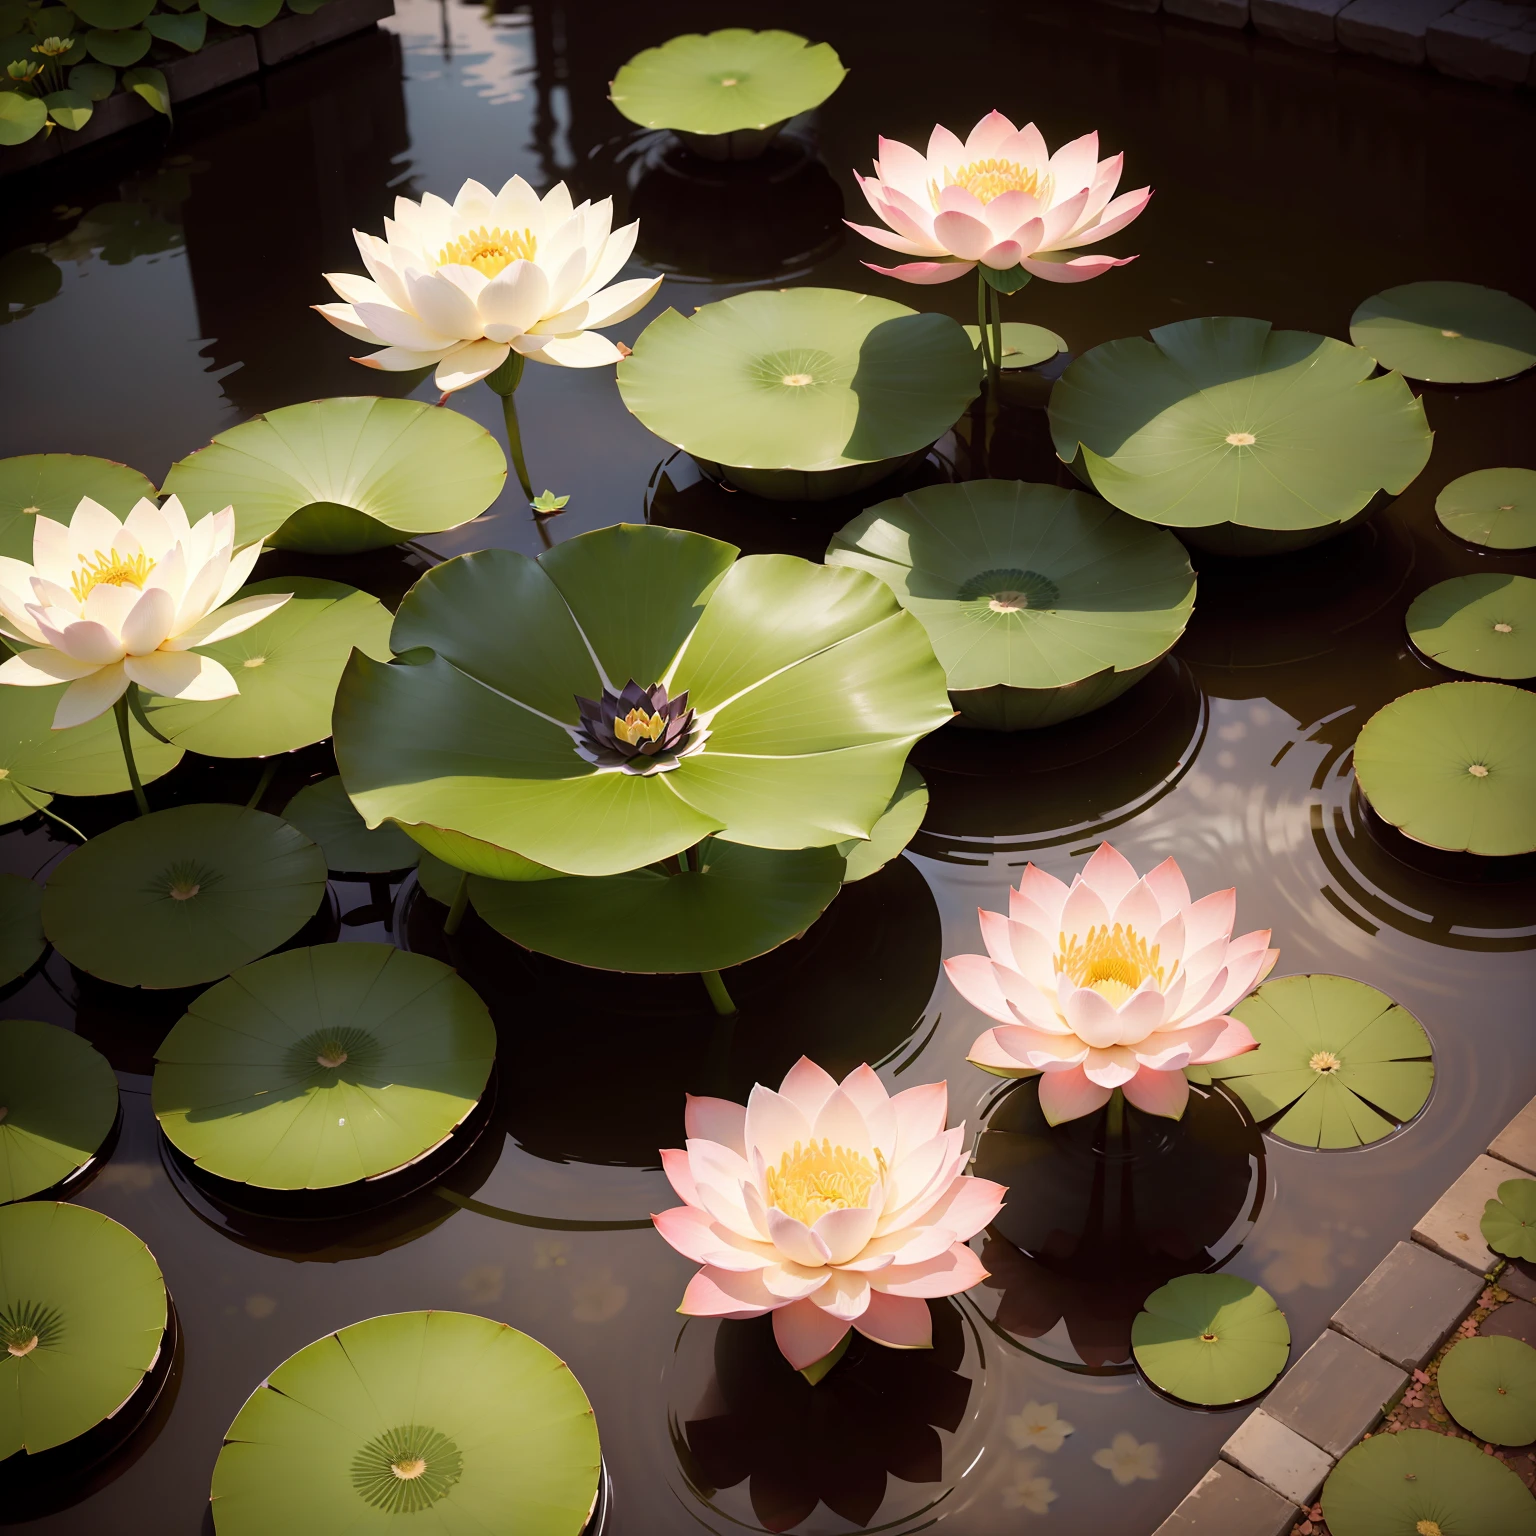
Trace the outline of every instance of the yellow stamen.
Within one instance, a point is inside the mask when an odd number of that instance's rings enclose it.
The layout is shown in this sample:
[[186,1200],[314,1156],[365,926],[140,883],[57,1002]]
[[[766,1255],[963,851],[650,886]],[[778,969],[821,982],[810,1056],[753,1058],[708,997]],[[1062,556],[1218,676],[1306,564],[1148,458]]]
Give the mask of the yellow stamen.
[[128,556],[115,551],[107,552],[97,550],[90,556],[80,555],[79,560],[81,568],[71,580],[71,591],[77,602],[84,602],[90,591],[99,585],[123,586],[130,585],[142,589],[156,563],[141,551],[138,555]]
[[[1051,176],[1013,161],[992,158],[970,162],[954,171],[946,170],[944,185],[959,185],[985,204],[1010,191],[1021,191],[1035,197],[1042,203],[1048,202],[1051,185]],[[930,185],[931,199],[935,208],[939,206],[941,188],[939,183],[933,181]]]
[[825,1137],[819,1145],[813,1140],[804,1148],[797,1140],[792,1151],[782,1154],[778,1167],[766,1169],[768,1204],[809,1226],[829,1211],[867,1206],[871,1190],[885,1168],[883,1156],[876,1151],[877,1167],[861,1154],[833,1144]]
[[1331,1074],[1337,1072],[1343,1065],[1342,1060],[1334,1052],[1326,1050],[1319,1050],[1310,1057],[1308,1064],[1311,1069],[1320,1074]]
[[614,717],[614,735],[626,744],[637,745],[644,740],[655,741],[660,737],[667,723],[659,713],[647,714],[643,709],[632,709],[625,718]]
[[1170,970],[1160,964],[1160,945],[1150,944],[1129,925],[1090,927],[1085,939],[1072,939],[1064,932],[1059,935],[1060,952],[1054,962],[1057,975],[1064,973],[1077,985],[1097,991],[1116,1007],[1122,1006],[1146,979],[1154,979],[1160,991],[1165,989],[1178,966],[1176,961]]
[[499,227],[492,229],[482,226],[452,241],[443,248],[439,257],[440,265],[459,264],[471,266],[487,278],[492,278],[513,262],[519,260],[534,260],[538,242],[530,229],[510,233]]

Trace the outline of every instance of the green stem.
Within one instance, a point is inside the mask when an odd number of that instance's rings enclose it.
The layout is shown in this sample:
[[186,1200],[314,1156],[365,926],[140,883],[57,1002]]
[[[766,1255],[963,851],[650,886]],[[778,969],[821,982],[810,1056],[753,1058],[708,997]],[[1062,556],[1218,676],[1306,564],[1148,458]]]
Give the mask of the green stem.
[[990,341],[989,315],[992,291],[985,278],[983,265],[977,264],[977,297],[979,342],[986,368],[989,388],[995,384],[998,372],[998,356],[994,356]]
[[266,764],[255,788],[246,804],[246,809],[256,809],[273,781],[276,771],[276,761],[271,761]]
[[1106,1134],[1106,1151],[1119,1153],[1125,1134],[1125,1100],[1122,1088],[1117,1088],[1112,1091],[1112,1095],[1107,1107]]
[[711,970],[700,973],[705,987],[717,1013],[726,1017],[736,1014],[738,1010],[719,972]]
[[992,353],[1000,372],[1003,353],[1001,311],[1001,296],[996,289],[989,289],[989,299],[991,319],[992,345]]
[[531,509],[534,498],[525,459],[515,401],[515,393],[525,368],[525,359],[514,350],[499,368],[486,378],[487,385],[502,398],[504,418],[510,453],[520,486]]
[[114,711],[117,721],[121,745],[139,816],[149,815],[149,807],[136,764],[131,743],[129,719],[129,703],[126,692],[115,702]]
[[457,932],[467,909],[468,903],[468,873],[462,873],[454,895],[444,927],[445,934],[451,936]]
[[20,784],[13,784],[12,787],[21,799],[35,811],[56,822],[84,842],[88,840],[87,835],[56,813],[31,798]]

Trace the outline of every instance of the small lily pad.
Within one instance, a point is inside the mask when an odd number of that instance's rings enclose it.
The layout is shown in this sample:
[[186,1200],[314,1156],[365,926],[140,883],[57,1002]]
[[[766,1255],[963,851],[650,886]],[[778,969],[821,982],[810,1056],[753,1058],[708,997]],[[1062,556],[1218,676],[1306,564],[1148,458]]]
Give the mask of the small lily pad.
[[[1029,368],[1050,360],[1066,350],[1068,344],[1060,335],[1044,327],[1021,322],[1002,322],[1001,327],[1002,353],[1000,366],[1005,371]],[[975,325],[966,325],[964,329],[973,348],[977,349],[979,358],[979,328]]]
[[1509,1258],[1536,1262],[1536,1179],[1511,1179],[1499,1184],[1497,1199],[1487,1201],[1480,1225],[1481,1233],[1491,1249]]
[[1350,340],[1373,355],[1385,368],[1398,370],[1409,378],[1441,383],[1480,383],[1513,377],[1536,363],[1536,309],[1502,291],[1464,282],[1426,281],[1394,287],[1363,301],[1350,320]]
[[384,547],[421,534],[442,532],[475,519],[495,502],[506,479],[506,458],[496,440],[481,426],[454,410],[411,401],[363,397],[340,397],[280,408],[217,435],[209,445],[172,465],[162,493],[178,495],[191,519],[234,505],[240,544],[265,537],[270,547],[339,554]]
[[1267,982],[1230,1011],[1258,1040],[1258,1048],[1209,1067],[1211,1078],[1225,1081],[1259,1123],[1280,1116],[1268,1129],[1279,1138],[1305,1147],[1350,1148],[1378,1141],[1423,1110],[1435,1079],[1431,1043],[1417,1019],[1374,987],[1345,977],[1315,974],[1285,977]]
[[1496,550],[1522,550],[1536,547],[1536,470],[1512,467],[1478,470],[1450,482],[1438,495],[1434,508],[1440,522],[1449,532],[1472,544]]
[[1220,1406],[1245,1401],[1266,1390],[1284,1370],[1289,1354],[1291,1334],[1285,1318],[1266,1289],[1233,1274],[1215,1273],[1182,1275],[1151,1293],[1132,1326],[1132,1348],[1138,1366],[1154,1385],[1183,1402],[1207,1406]]
[[1355,744],[1354,761],[1358,787],[1377,814],[1412,839],[1436,848],[1496,857],[1536,852],[1536,695],[1501,683],[1453,682],[1409,693],[1387,704],[1366,722]]
[[1443,1536],[1532,1536],[1536,1531],[1536,1501],[1511,1469],[1470,1442],[1430,1431],[1413,1429],[1371,1436],[1346,1453],[1326,1480],[1320,1499],[1331,1536],[1407,1536],[1439,1530]]
[[307,837],[275,816],[231,804],[187,805],[135,818],[95,837],[64,859],[53,872],[43,895],[44,932],[65,959],[91,975],[118,985],[168,989],[215,981],[286,942],[311,918],[325,893],[325,857]]
[[48,1023],[15,1019],[0,1021],[0,1197],[0,1204],[22,1200],[57,1186],[89,1164],[111,1132],[118,1113],[118,1083],[110,1064],[81,1035]]
[[1515,681],[1536,677],[1536,580],[1519,575],[1481,572],[1445,580],[1425,590],[1412,603],[1405,618],[1409,637],[1416,649],[1444,667],[1474,677]]
[[339,776],[330,776],[300,790],[285,806],[282,817],[319,845],[332,872],[366,875],[394,873],[415,866],[422,849],[393,822],[386,822],[370,831],[346,794]]
[[30,969],[43,952],[46,945],[40,918],[42,891],[33,881],[13,873],[0,874],[0,986],[10,983]]
[[1536,1440],[1536,1348],[1510,1336],[1469,1337],[1455,1344],[1442,1361],[1437,1374],[1437,1386],[1445,1407],[1458,1424],[1482,1441],[1503,1446],[1524,1446]]
[[866,878],[881,869],[905,849],[921,826],[929,804],[928,786],[916,767],[908,763],[904,768],[887,810],[875,824],[867,841],[849,839],[835,846],[847,861],[842,883],[847,884]]
[[67,523],[82,497],[89,497],[123,518],[140,499],[156,497],[154,486],[143,474],[115,461],[83,455],[51,453],[25,455],[0,459],[0,555],[31,563],[35,518],[39,514]]

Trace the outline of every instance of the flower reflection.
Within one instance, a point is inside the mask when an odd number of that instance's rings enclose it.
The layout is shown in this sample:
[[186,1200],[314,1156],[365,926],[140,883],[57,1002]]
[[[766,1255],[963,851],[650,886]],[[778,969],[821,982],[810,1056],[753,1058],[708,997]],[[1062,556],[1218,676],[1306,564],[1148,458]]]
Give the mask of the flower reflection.
[[1053,1487],[1051,1479],[1038,1472],[1039,1463],[1032,1458],[1018,1459],[1014,1466],[1012,1480],[1004,1486],[1000,1497],[1005,1508],[1022,1510],[1028,1513],[1043,1515],[1049,1513],[1049,1506],[1058,1496]]
[[1161,1455],[1159,1447],[1153,1442],[1139,1443],[1130,1432],[1121,1432],[1114,1436],[1110,1446],[1095,1451],[1092,1458],[1094,1464],[1111,1473],[1117,1485],[1128,1486],[1138,1480],[1154,1480],[1161,1475]]
[[1067,1437],[1073,1433],[1074,1426],[1058,1417],[1056,1403],[1042,1404],[1031,1401],[1026,1404],[1020,1413],[1008,1416],[1005,1423],[1009,1438],[1015,1446],[1025,1450],[1033,1449],[1053,1453],[1059,1450]]

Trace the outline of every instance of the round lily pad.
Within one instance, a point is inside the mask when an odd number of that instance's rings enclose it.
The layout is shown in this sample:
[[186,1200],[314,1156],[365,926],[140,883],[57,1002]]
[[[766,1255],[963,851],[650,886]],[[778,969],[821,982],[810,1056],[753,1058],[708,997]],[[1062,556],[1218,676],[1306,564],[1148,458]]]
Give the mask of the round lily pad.
[[1371,355],[1327,336],[1273,330],[1266,320],[1221,317],[1185,321],[1096,347],[1071,363],[1053,389],[1048,413],[1057,454],[1112,504],[1141,519],[1175,528],[1194,545],[1225,554],[1263,554],[1298,549],[1330,537],[1412,482],[1428,461],[1432,436],[1422,407],[1399,374],[1374,377]]
[[0,555],[31,563],[36,515],[41,514],[67,524],[81,499],[88,496],[123,518],[140,499],[156,497],[154,484],[139,472],[112,460],[73,454],[32,454],[0,459]]
[[1290,1347],[1290,1329],[1272,1296],[1259,1285],[1229,1273],[1181,1275],[1151,1293],[1132,1326],[1133,1354],[1140,1369],[1154,1385],[1181,1401],[1208,1407],[1247,1401],[1267,1389],[1285,1369]]
[[496,930],[526,948],[589,967],[639,973],[718,971],[763,954],[810,928],[841,888],[845,862],[835,847],[775,851],[709,839],[687,857],[699,867],[672,874],[652,866],[606,877],[571,877],[540,881],[495,881],[476,876],[470,879],[469,898],[482,918]]
[[1363,726],[1354,748],[1354,763],[1358,787],[1376,814],[1410,838],[1433,847],[1488,856],[1508,856],[1536,851],[1536,695],[1496,682],[1452,682],[1409,693],[1384,706]]
[[1438,495],[1434,508],[1440,522],[1450,532],[1473,545],[1500,550],[1521,550],[1536,547],[1536,470],[1514,467],[1478,470],[1450,482]]
[[210,1497],[217,1536],[269,1536],[276,1530],[311,1536],[375,1528],[397,1515],[414,1515],[409,1529],[435,1533],[504,1530],[523,1536],[580,1536],[597,1500],[601,1471],[598,1432],[590,1404],[569,1367],[538,1341],[501,1322],[452,1311],[422,1311],[373,1317],[320,1339],[292,1356],[252,1393],[228,1430],[214,1470]]
[[506,455],[488,431],[455,410],[410,401],[364,397],[340,397],[280,408],[217,435],[209,445],[172,465],[162,491],[179,497],[191,519],[234,505],[240,544],[265,537],[270,547],[338,554],[380,548],[414,536],[456,528],[485,512],[499,496],[506,477]]
[[120,985],[167,989],[214,981],[282,944],[303,926],[323,899],[326,881],[325,857],[309,839],[276,816],[232,805],[201,804],[174,808],[133,819],[97,836],[70,854],[53,872],[43,895],[43,925],[48,938],[68,961],[91,975]]
[[1536,363],[1536,309],[1500,290],[1462,282],[1427,281],[1390,288],[1363,301],[1350,320],[1350,339],[1387,367],[1414,379],[1444,383],[1480,383],[1513,377]]
[[1437,1530],[1444,1536],[1529,1536],[1536,1531],[1536,1501],[1511,1469],[1470,1442],[1430,1431],[1413,1429],[1374,1435],[1347,1452],[1326,1480],[1320,1499],[1331,1536],[1430,1536]]
[[[1050,360],[1067,349],[1067,343],[1060,335],[1044,327],[1021,322],[1003,322],[1001,326],[1002,354],[1000,365],[1004,371],[1025,369]],[[964,330],[973,347],[979,351],[979,328],[975,325],[965,325]]]
[[414,1162],[442,1143],[474,1109],[485,1089],[497,1047],[494,1027],[484,1003],[451,968],[434,959],[373,943],[345,943],[290,950],[244,967],[199,996],[157,1049],[153,1089],[154,1111],[169,1141],[203,1170],[225,1179],[268,1189],[320,1189],[380,1177]]
[[1459,1424],[1482,1441],[1503,1446],[1524,1446],[1536,1440],[1536,1349],[1518,1339],[1504,1336],[1470,1337],[1455,1344],[1440,1364],[1436,1381],[1445,1408]]
[[1480,1225],[1481,1233],[1491,1249],[1507,1257],[1536,1262],[1536,1179],[1508,1179],[1499,1185],[1497,1199],[1487,1201]]
[[827,551],[827,564],[856,566],[878,577],[923,625],[946,672],[951,701],[971,724],[1002,730],[1047,726],[1091,711],[1114,699],[1145,675],[1179,639],[1194,605],[1196,580],[1184,548],[1172,534],[1140,523],[1087,494],[1015,481],[985,480],[927,487],[870,508],[839,530]]
[[1522,680],[1536,676],[1536,580],[1518,575],[1482,571],[1437,583],[1416,597],[1405,618],[1409,637],[1417,650],[1451,670],[1480,678]]
[[110,1064],[81,1035],[51,1024],[26,1020],[0,1020],[0,1204],[22,1200],[63,1183],[91,1162],[112,1130],[118,1114],[118,1084]]
[[847,884],[861,880],[877,872],[903,851],[917,833],[927,812],[929,795],[926,782],[917,768],[909,763],[904,768],[886,811],[875,824],[867,841],[849,839],[837,845],[837,850],[847,860],[842,883]]
[[331,776],[301,789],[285,806],[282,817],[319,845],[331,871],[365,875],[385,874],[408,869],[416,864],[422,849],[395,824],[387,822],[370,831],[348,797],[339,777]]
[[144,1243],[126,1228],[95,1211],[64,1203],[25,1201],[0,1207],[0,1376],[0,1461],[19,1451],[35,1454],[69,1442],[118,1411],[132,1396],[158,1357],[167,1323],[167,1293],[158,1266]]
[[1346,977],[1316,974],[1291,976],[1266,982],[1230,1012],[1253,1032],[1259,1048],[1210,1066],[1211,1078],[1225,1081],[1259,1123],[1280,1116],[1269,1128],[1278,1138],[1308,1147],[1351,1148],[1379,1140],[1423,1110],[1434,1081],[1431,1043],[1419,1022],[1405,1009],[1373,987]]
[[207,756],[230,758],[264,756],[295,749],[329,737],[336,688],[354,649],[377,660],[388,660],[392,615],[375,597],[344,584],[310,577],[290,576],[246,585],[237,597],[279,592],[292,593],[290,600],[255,626],[225,640],[196,649],[224,664],[241,690],[237,696],[204,702],[147,700],[150,722],[176,745]]
[[958,323],[938,313],[919,314],[893,301],[843,290],[807,287],[744,293],[700,308],[687,318],[670,308],[647,327],[616,372],[623,401],[645,426],[742,489],[776,500],[829,499],[875,483],[927,448],[952,426],[979,388],[975,352]]
[[40,917],[42,888],[19,874],[0,873],[0,986],[4,986],[27,972],[46,948]]

